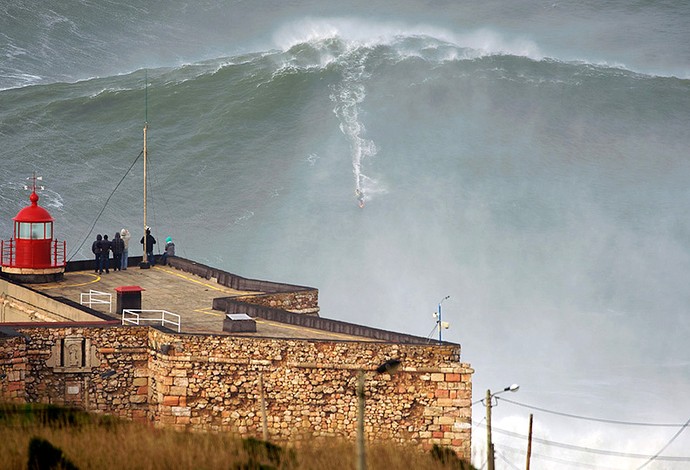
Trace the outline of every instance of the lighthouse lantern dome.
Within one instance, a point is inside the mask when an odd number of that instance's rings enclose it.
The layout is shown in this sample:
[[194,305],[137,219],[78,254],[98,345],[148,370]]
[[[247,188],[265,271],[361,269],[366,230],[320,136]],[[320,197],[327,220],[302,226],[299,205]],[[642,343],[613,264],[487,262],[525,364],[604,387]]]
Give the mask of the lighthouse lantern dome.
[[54,232],[53,227],[54,220],[46,209],[38,205],[39,198],[34,184],[33,190],[29,198],[31,203],[30,205],[21,209],[13,219],[14,223],[13,238],[9,240],[2,240],[2,273],[10,278],[26,282],[49,282],[61,279],[65,268],[65,243],[53,239]]
[[52,239],[52,233],[53,219],[48,211],[42,207],[38,206],[39,196],[33,191],[30,196],[31,205],[21,209],[13,219],[15,223],[14,226],[14,235],[17,240],[21,239],[48,240]]

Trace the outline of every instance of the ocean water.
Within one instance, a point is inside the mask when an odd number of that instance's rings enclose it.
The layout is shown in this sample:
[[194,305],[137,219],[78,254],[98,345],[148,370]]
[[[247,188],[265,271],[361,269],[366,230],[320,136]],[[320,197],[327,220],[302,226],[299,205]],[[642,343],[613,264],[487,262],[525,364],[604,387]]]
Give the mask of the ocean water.
[[[44,177],[40,203],[54,215],[57,237],[67,241],[69,258],[86,259],[95,234],[143,226],[142,127],[148,121],[149,177],[148,223],[159,240],[172,236],[181,255],[243,275],[318,287],[323,316],[437,339],[433,314],[443,298],[444,339],[462,344],[463,358],[474,366],[474,401],[515,382],[522,387],[492,410],[498,469],[524,466],[528,417],[535,414],[532,468],[680,469],[690,466],[690,432],[681,426],[690,418],[690,352],[688,348],[690,291],[690,5],[686,2],[560,1],[412,2],[226,2],[72,2],[58,6],[28,0],[0,4],[0,235],[11,238],[12,218],[29,200],[23,185],[33,172]],[[474,406],[473,464],[485,465],[484,407]]]

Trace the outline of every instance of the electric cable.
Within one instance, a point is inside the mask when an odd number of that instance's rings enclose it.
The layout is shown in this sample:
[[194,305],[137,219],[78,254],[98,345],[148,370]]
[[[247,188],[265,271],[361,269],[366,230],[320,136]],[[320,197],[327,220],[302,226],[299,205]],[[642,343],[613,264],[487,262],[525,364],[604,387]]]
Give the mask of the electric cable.
[[[155,166],[158,162],[151,158],[150,151],[148,154],[148,165],[151,170],[147,174],[147,184],[149,188],[149,196],[148,198],[151,203],[152,223],[148,225],[157,229],[160,242],[156,244],[158,255],[161,255],[165,250],[165,234],[157,223],[157,212],[156,208],[159,207],[158,203],[162,204],[164,212],[163,217],[166,220],[173,220],[172,211],[168,205],[165,198],[157,198],[157,190],[160,186],[158,178],[156,177],[159,173],[155,171]],[[184,248],[182,247],[181,249],[184,256]],[[172,227],[168,227],[169,231]],[[156,197],[153,196],[155,192]]]
[[521,469],[507,459],[503,454],[502,452],[496,452],[495,448],[494,450],[494,455],[498,455],[502,460],[508,464],[508,465],[517,470],[519,470]]
[[637,470],[639,470],[643,468],[653,461],[659,458],[661,453],[673,443],[678,436],[683,432],[690,422],[690,417],[686,422],[684,426],[679,429],[676,433],[669,441],[666,445],[653,456],[638,468]]
[[140,153],[132,163],[123,176],[109,195],[100,211],[96,217],[91,227],[80,244],[68,259],[67,262],[71,261],[73,257],[77,254],[82,247],[93,231],[97,223],[114,194],[139,159],[143,154],[143,149]]
[[[690,462],[690,457],[674,456],[655,456],[644,454],[638,454],[600,449],[580,446],[533,437],[532,440],[541,444],[572,450],[594,454],[642,459],[649,459],[653,457],[659,460],[675,462]],[[496,432],[502,434],[526,440],[528,436],[514,432],[492,427],[492,432]],[[473,423],[477,423],[475,420]]]
[[[502,400],[508,403],[534,410],[570,418],[613,424],[636,426],[661,427],[680,427],[684,428],[690,426],[690,421],[683,424],[657,423],[630,422],[624,421],[591,417],[584,416],[561,412],[547,409],[525,404],[509,399],[502,397],[496,397],[497,400]],[[473,405],[482,401],[482,400],[473,403]]]
[[[531,457],[533,458],[550,461],[581,467],[593,468],[599,470],[621,470],[617,467],[611,467],[603,466],[600,464],[593,464],[575,461],[552,456],[536,453],[532,450]],[[500,447],[503,449],[508,449],[513,452],[526,456],[526,452],[525,450],[502,444]]]
[[483,417],[481,421],[479,422],[474,422],[474,429],[476,429],[479,425],[483,424],[486,418],[487,417]]
[[431,337],[436,330],[437,326],[436,324],[427,336],[427,343],[430,343],[431,341]]

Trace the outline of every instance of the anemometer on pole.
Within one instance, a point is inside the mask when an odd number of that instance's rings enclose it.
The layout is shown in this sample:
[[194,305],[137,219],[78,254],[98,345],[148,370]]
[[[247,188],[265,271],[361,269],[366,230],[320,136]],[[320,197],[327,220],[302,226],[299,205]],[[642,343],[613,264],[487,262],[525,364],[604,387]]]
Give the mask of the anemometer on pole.
[[450,323],[442,321],[442,303],[446,300],[450,298],[450,295],[443,298],[439,303],[437,312],[433,312],[433,317],[437,319],[436,323],[436,327],[438,330],[439,340],[439,344],[442,343],[442,329],[449,329]]
[[25,179],[30,180],[32,180],[32,187],[25,185],[23,187],[24,190],[31,190],[35,193],[37,189],[40,190],[45,190],[45,187],[41,185],[37,186],[35,181],[42,181],[44,177],[40,176],[36,176],[35,172],[34,171],[32,176]]

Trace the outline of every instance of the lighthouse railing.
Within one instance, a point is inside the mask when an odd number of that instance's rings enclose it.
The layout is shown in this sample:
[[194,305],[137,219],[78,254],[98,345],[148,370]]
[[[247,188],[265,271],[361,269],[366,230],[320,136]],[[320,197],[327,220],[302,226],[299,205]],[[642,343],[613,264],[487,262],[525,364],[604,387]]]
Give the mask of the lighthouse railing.
[[66,241],[59,242],[58,240],[53,240],[53,266],[66,266],[65,258],[66,248]]
[[14,238],[9,240],[1,240],[0,242],[1,264],[4,266],[14,266],[14,253],[15,255],[14,246]]

